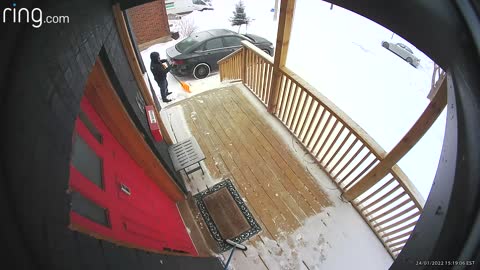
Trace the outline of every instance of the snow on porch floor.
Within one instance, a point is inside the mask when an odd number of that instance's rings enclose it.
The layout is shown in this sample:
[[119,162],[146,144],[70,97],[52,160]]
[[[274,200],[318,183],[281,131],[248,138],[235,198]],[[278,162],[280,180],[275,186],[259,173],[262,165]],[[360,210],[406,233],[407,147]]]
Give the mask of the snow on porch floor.
[[[266,108],[240,82],[223,88],[204,92],[167,107],[161,113],[174,140],[181,140],[191,136],[195,136],[206,156],[204,166],[207,170],[205,176],[198,172],[192,174],[192,180],[187,182],[188,189],[194,194],[217,183],[227,177],[233,180],[250,209],[260,223],[263,229],[261,233],[245,243],[248,248],[247,252],[235,252],[231,265],[237,269],[386,269],[392,264],[392,259],[371,230],[349,203],[343,202],[340,198],[340,193],[328,177],[300,147],[279,121],[266,112]],[[222,255],[225,261],[228,257],[228,252]]]

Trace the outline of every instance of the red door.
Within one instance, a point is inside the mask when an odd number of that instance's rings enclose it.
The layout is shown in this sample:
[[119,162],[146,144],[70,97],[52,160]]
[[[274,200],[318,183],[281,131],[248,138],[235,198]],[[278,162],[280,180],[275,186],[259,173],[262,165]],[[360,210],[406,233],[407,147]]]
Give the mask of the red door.
[[175,203],[158,188],[151,179],[147,177],[141,167],[136,163],[116,140],[85,97],[81,103],[81,111],[76,121],[73,142],[72,161],[70,167],[70,184],[72,192],[72,206],[70,214],[72,224],[84,231],[99,235],[104,238],[120,243],[149,250],[186,252],[193,255],[197,255]]

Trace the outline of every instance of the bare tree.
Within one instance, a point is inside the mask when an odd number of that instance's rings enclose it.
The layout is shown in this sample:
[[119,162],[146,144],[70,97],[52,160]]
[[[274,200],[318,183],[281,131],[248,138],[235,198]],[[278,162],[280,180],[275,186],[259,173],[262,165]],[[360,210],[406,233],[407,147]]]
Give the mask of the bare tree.
[[193,19],[194,18],[189,18],[183,17],[178,23],[178,28],[181,36],[184,37],[190,36],[197,28]]

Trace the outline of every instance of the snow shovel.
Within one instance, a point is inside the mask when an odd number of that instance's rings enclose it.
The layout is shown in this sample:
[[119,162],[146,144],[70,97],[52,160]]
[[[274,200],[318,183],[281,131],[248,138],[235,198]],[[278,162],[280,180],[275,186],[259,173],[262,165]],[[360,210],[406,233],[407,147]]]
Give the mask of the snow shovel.
[[233,248],[230,254],[226,264],[224,270],[227,270],[228,267],[234,252],[237,249],[239,249],[243,251],[247,250],[247,247],[243,245],[237,243],[231,240],[227,239],[226,238],[225,242],[233,247]]
[[182,87],[187,93],[191,93],[190,89],[190,85],[187,83],[178,79],[175,75],[172,76],[179,82]]

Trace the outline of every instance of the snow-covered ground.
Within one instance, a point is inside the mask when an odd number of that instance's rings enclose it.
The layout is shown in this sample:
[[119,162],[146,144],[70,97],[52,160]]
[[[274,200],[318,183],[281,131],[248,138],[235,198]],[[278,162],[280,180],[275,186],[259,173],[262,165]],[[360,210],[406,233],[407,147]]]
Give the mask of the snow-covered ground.
[[[358,15],[336,6],[330,11],[330,4],[322,1],[297,0],[287,62],[287,66],[302,77],[335,103],[374,138],[386,151],[390,151],[406,133],[418,118],[429,102],[426,97],[430,89],[430,82],[433,70],[433,61],[412,45],[387,29]],[[426,199],[428,195],[438,164],[444,134],[446,110],[434,124],[434,125],[414,148],[398,163]],[[248,32],[260,35],[270,40],[275,44],[277,23],[273,18],[274,0],[257,1],[253,0],[244,0],[247,16],[253,20],[248,27]],[[213,0],[214,11],[194,12],[185,16],[194,21],[198,31],[216,28],[225,28],[237,31],[238,27],[231,27],[228,19],[232,16],[236,0]],[[174,91],[171,97],[178,100],[219,85],[218,73],[203,80],[186,79],[191,84],[192,94],[182,91],[174,77],[169,75],[170,89]],[[407,44],[421,60],[420,66],[416,69],[380,45],[382,40]],[[157,50],[165,58],[165,49],[179,41],[171,41],[167,43],[154,45],[141,53],[147,68],[150,64],[149,53]],[[153,82],[156,91],[159,96],[158,86]],[[240,32],[245,32],[243,25]]]

